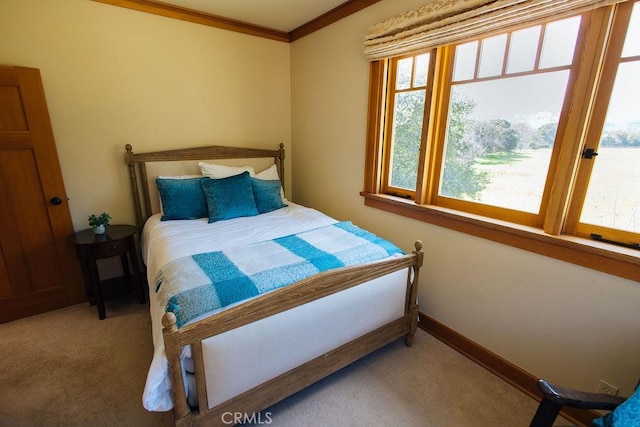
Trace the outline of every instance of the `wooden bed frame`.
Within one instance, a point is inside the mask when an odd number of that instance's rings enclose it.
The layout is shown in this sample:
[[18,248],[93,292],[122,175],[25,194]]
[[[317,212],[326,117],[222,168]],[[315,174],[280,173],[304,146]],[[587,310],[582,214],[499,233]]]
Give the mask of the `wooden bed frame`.
[[[175,314],[168,313],[162,318],[165,349],[170,369],[176,426],[208,425],[224,425],[223,414],[253,414],[264,409],[393,341],[403,337],[407,346],[411,345],[416,330],[418,317],[417,291],[419,279],[419,271],[423,261],[422,243],[417,241],[413,252],[404,256],[351,267],[346,267],[325,272],[263,295],[223,311],[213,316],[181,328],[177,328]],[[408,269],[404,316],[268,381],[213,408],[203,408],[208,401],[205,379],[202,343],[205,339],[342,291],[371,280],[404,269]],[[238,159],[271,159],[278,167],[280,178],[284,183],[284,151],[283,144],[276,150],[214,146],[134,154],[131,145],[126,145],[126,159],[129,169],[137,222],[141,230],[145,222],[153,212],[153,198],[150,190],[151,177],[146,170],[149,162],[200,161],[214,160],[218,163],[229,161],[239,166]],[[195,370],[196,388],[200,408],[191,409],[187,402],[180,360],[181,348],[187,345],[191,346]]]

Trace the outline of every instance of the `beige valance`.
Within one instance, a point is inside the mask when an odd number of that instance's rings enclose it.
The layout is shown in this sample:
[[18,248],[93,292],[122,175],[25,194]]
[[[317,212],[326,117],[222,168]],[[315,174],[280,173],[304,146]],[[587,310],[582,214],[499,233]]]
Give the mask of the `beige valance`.
[[365,39],[365,55],[371,60],[375,60],[398,55],[419,49],[438,47],[471,38],[477,38],[485,34],[498,31],[508,31],[526,24],[533,24],[552,18],[562,18],[600,7],[622,2],[623,0],[432,0],[425,5],[379,23],[371,27]]

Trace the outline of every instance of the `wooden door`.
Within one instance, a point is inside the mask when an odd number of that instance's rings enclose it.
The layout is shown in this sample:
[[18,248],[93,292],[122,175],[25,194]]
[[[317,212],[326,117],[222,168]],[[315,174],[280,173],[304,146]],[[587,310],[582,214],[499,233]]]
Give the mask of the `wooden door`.
[[0,323],[81,302],[86,298],[79,266],[73,247],[66,240],[73,232],[70,214],[39,70],[21,67],[0,66]]

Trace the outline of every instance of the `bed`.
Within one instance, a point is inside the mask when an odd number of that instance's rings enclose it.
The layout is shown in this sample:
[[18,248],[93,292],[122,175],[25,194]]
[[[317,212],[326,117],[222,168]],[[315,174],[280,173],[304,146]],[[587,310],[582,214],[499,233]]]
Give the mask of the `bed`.
[[[276,150],[214,146],[142,153],[135,153],[128,143],[126,153],[137,224],[140,230],[141,255],[147,270],[154,351],[143,398],[145,408],[152,411],[173,410],[176,425],[226,425],[249,419],[255,414],[392,341],[403,337],[409,347],[418,324],[417,290],[422,257],[422,244],[417,240],[414,252],[406,254],[387,242],[347,221],[338,221],[313,209],[286,200],[280,182],[284,182],[284,149],[282,143]],[[225,175],[210,174],[202,185],[210,208],[213,191],[208,192],[206,185],[250,179],[257,205],[267,203],[268,208],[253,215],[218,217],[209,208],[208,217],[191,219],[173,218],[171,208],[164,209],[168,186],[182,190],[194,179],[202,181],[205,166],[221,168]],[[226,297],[231,274],[219,267],[221,254],[226,259],[239,258],[230,270],[252,270],[251,283],[267,283],[244,295]],[[261,272],[266,269],[281,272],[287,286],[272,286],[274,278],[265,279]],[[266,257],[283,264],[277,268],[263,267]],[[301,262],[297,250],[310,251],[315,256]],[[179,281],[187,283],[188,291],[174,291],[173,285]],[[339,244],[335,252],[325,253],[327,242]],[[268,184],[270,199],[255,191]],[[227,170],[244,170],[230,178]],[[203,305],[211,299],[218,305]],[[294,258],[296,263],[286,264],[288,258]],[[213,282],[200,287],[202,280]],[[277,181],[278,197],[273,195]],[[366,246],[371,252],[360,253]],[[346,242],[359,242],[351,247]],[[218,198],[216,204],[227,200]]]

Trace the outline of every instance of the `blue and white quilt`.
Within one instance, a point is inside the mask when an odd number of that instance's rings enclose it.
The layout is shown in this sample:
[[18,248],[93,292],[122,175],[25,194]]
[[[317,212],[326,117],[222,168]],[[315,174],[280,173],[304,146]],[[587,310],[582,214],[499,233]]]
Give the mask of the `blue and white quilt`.
[[206,313],[296,282],[323,271],[380,260],[404,252],[393,244],[348,222],[340,222],[335,224],[296,234],[216,252],[202,253],[173,260],[159,271],[155,279],[155,290],[168,311],[176,314],[178,327]]

